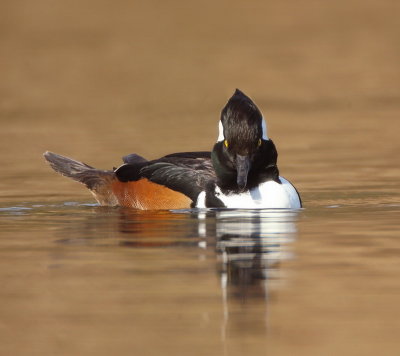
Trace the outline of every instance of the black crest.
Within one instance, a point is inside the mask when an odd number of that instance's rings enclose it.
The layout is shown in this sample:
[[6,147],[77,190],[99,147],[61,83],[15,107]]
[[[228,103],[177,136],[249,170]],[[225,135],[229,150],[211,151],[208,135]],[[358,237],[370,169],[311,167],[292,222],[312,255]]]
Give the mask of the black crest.
[[223,126],[225,139],[228,141],[229,145],[234,150],[235,146],[252,144],[262,137],[262,115],[260,111],[253,101],[237,88],[235,92],[221,112],[221,121]]

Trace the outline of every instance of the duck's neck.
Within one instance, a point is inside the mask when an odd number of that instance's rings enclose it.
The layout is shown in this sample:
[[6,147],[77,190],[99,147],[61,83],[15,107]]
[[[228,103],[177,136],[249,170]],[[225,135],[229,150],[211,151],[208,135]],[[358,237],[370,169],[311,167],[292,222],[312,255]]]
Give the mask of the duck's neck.
[[[265,140],[259,149],[254,155],[248,176],[245,191],[250,190],[256,187],[260,184],[267,181],[272,180],[279,182],[279,171],[277,165],[277,152],[274,143],[270,140]],[[238,193],[244,190],[240,190],[237,184],[237,171],[234,162],[224,153],[223,142],[217,142],[214,146],[211,156],[213,165],[217,176],[217,184],[225,194],[234,193]]]

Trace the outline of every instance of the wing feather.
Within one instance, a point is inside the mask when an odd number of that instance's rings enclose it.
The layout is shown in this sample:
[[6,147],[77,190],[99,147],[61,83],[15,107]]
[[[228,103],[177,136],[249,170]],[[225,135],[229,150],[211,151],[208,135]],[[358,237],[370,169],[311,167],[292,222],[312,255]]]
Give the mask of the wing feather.
[[126,181],[137,180],[144,177],[155,183],[160,184],[174,190],[182,193],[188,196],[195,202],[199,193],[205,190],[208,185],[216,181],[216,177],[210,156],[210,152],[186,152],[182,153],[172,154],[153,161],[143,162],[139,164],[126,164],[117,169],[115,173],[121,181]]

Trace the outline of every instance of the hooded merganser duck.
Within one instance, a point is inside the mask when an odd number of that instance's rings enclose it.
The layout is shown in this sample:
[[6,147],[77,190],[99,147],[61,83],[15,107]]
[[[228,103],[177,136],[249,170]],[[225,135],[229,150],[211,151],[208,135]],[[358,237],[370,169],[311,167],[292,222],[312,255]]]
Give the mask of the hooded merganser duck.
[[250,98],[237,89],[222,111],[219,123],[219,136],[211,152],[191,152],[170,154],[159,159],[149,161],[135,153],[123,157],[124,164],[114,170],[99,170],[80,162],[47,151],[44,156],[54,170],[83,184],[90,190],[100,205],[111,206],[123,206],[146,210],[155,209],[216,208],[282,208],[299,209],[302,205],[299,194],[291,183],[279,175],[277,164],[277,151],[275,145],[267,135],[267,127],[261,112]]

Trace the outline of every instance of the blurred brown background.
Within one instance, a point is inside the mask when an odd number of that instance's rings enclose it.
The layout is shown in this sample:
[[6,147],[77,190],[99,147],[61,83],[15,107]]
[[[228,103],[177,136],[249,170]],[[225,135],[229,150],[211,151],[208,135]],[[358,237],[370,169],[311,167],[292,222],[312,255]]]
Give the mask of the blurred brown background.
[[279,148],[281,172],[296,183],[302,191],[312,190],[316,183],[323,188],[362,180],[367,175],[390,181],[398,176],[397,165],[400,98],[399,91],[400,76],[399,5],[397,1],[248,1],[53,1],[7,1],[0,2],[0,162],[2,166],[1,195],[11,197],[52,194],[60,190],[78,192],[74,184],[56,177],[44,163],[41,155],[46,149],[70,156],[100,168],[109,168],[119,164],[121,155],[133,152],[152,158],[172,152],[210,149],[215,141],[220,110],[237,86],[255,100],[267,119],[269,134]]
[[[400,293],[399,239],[400,145],[400,41],[399,0],[361,1],[353,0],[209,1],[1,0],[0,5],[0,290],[0,355],[12,355],[223,355],[397,355],[399,347]],[[135,152],[151,159],[171,152],[211,149],[216,139],[220,110],[237,87],[253,98],[267,118],[269,135],[278,146],[280,172],[298,187],[306,207],[295,224],[289,219],[289,232],[299,231],[297,239],[288,246],[296,257],[290,262],[261,257],[272,266],[264,296],[254,296],[247,305],[239,294],[230,296],[223,291],[222,254],[216,251],[216,235],[199,240],[200,233],[209,234],[203,220],[168,212],[143,214],[87,207],[73,202],[95,202],[85,189],[51,171],[41,155],[47,149],[104,169],[119,165],[121,156]],[[273,231],[276,221],[252,219],[239,228],[235,217],[234,229],[257,238],[258,230],[284,244],[286,230]],[[177,242],[169,248],[132,248],[143,236],[157,242]],[[230,220],[209,218],[215,226]],[[250,257],[240,258],[241,265],[249,266]]]

